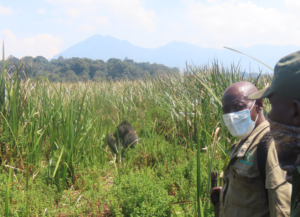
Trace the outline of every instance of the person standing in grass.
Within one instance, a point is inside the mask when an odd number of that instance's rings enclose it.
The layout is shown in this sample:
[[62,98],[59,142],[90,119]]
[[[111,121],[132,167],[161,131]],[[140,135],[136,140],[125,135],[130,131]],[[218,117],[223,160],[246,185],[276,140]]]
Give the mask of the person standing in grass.
[[[273,80],[270,86],[249,96],[249,99],[255,100],[259,100],[263,98],[268,98],[272,107],[272,108],[267,117],[270,124],[270,130],[274,140],[280,165],[283,170],[287,171],[286,180],[292,184],[291,209],[291,217],[300,217],[300,51],[299,51],[286,56],[279,60],[275,67]],[[289,193],[283,196],[285,197],[289,197]]]
[[218,206],[219,217],[265,217],[270,216],[274,217],[289,216],[291,185],[285,180],[286,172],[281,169],[279,165],[274,143],[270,131],[269,123],[265,119],[263,112],[263,100],[259,99],[255,101],[249,100],[248,96],[258,91],[254,85],[244,81],[233,84],[227,88],[223,96],[222,102],[223,110],[223,120],[229,131],[233,135],[241,140],[231,148],[230,161],[224,173],[223,182],[223,186],[212,189],[211,193],[215,192],[219,192],[219,203],[214,205]]

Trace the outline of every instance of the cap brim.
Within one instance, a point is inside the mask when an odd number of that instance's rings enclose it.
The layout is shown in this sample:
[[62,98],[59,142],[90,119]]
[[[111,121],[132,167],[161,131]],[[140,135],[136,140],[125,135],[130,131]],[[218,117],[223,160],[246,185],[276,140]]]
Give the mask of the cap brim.
[[261,99],[269,96],[272,94],[273,94],[273,89],[272,91],[271,87],[267,87],[255,93],[248,96],[248,99],[253,100]]

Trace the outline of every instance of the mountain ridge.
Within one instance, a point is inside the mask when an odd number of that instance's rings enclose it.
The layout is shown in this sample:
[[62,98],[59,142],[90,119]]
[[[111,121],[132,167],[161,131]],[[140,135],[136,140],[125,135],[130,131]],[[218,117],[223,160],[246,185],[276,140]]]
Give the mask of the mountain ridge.
[[[239,64],[246,70],[251,66],[251,69],[271,72],[271,70],[254,60],[244,55],[226,49],[204,48],[184,42],[173,41],[157,48],[143,48],[132,44],[126,40],[119,40],[111,36],[94,35],[74,45],[50,59],[55,59],[62,55],[65,58],[70,58],[74,57],[96,59],[101,59],[105,61],[111,58],[123,59],[127,58],[132,59],[137,62],[145,62],[163,64],[170,67],[176,67],[181,68],[185,66],[186,62],[196,65],[206,64],[216,59],[228,67],[230,67],[232,63]],[[243,47],[236,47],[235,49],[254,57],[273,68],[278,60],[282,57],[290,53],[300,50],[300,46],[291,45],[281,46],[263,44],[265,45],[255,45],[247,48]]]

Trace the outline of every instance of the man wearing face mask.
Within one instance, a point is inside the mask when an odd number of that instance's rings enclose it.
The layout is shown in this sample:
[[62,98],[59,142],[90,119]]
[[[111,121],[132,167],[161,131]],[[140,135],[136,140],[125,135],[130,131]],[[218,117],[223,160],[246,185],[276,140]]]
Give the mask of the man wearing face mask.
[[291,202],[291,217],[300,217],[300,51],[299,51],[286,56],[279,60],[275,67],[273,80],[270,86],[248,97],[257,100],[265,97],[269,99],[272,108],[267,117],[270,124],[270,128],[275,144],[278,155],[278,158],[281,168],[287,172],[287,180],[292,183],[292,189],[293,187]]
[[263,112],[263,100],[259,99],[255,101],[249,100],[248,96],[258,91],[257,88],[252,84],[248,82],[239,82],[230,86],[225,92],[222,99],[223,113],[223,120],[229,131],[232,135],[242,140],[231,147],[230,161],[225,171],[223,181],[223,186],[215,188],[210,193],[219,192],[219,217],[265,217],[270,216],[274,217],[289,216],[291,185],[285,181],[285,172],[281,170],[278,161],[274,143],[269,132],[269,123],[265,119]]

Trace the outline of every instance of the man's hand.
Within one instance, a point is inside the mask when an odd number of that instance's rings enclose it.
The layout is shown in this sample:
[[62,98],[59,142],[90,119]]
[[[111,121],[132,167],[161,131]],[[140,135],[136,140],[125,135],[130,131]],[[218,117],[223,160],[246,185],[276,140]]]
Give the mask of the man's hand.
[[210,201],[213,205],[217,205],[215,204],[214,204],[211,198],[211,195],[215,193],[218,193],[220,195],[222,188],[223,187],[214,187],[210,192]]

